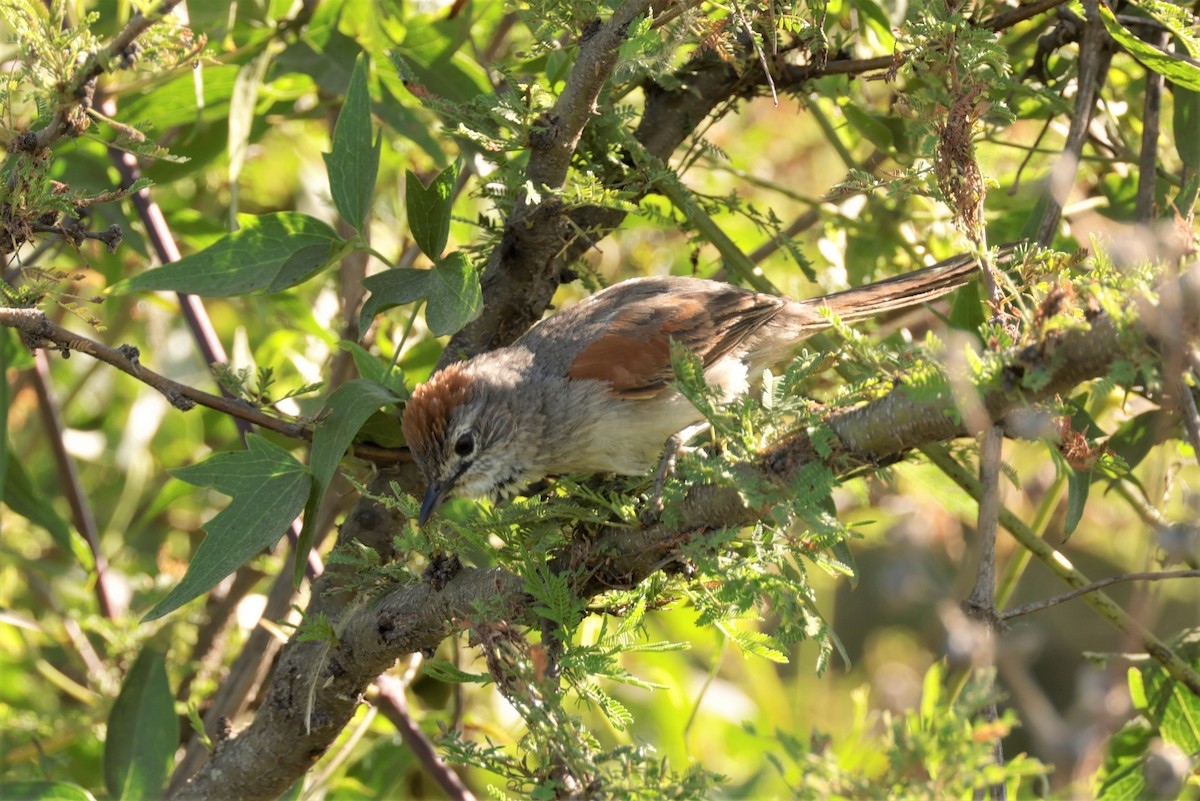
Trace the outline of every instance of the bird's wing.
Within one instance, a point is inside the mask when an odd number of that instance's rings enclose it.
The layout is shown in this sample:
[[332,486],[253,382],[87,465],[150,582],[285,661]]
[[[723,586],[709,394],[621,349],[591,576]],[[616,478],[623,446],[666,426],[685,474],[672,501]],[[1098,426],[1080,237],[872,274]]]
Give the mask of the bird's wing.
[[614,305],[617,310],[609,317],[602,331],[574,357],[568,369],[568,376],[574,380],[598,380],[608,384],[613,395],[628,398],[652,397],[667,388],[674,377],[670,362],[670,343],[673,339],[696,354],[706,370],[727,354],[735,353],[750,336],[778,314],[787,301],[714,282],[697,282],[694,290],[672,291],[670,301],[655,293],[627,298]]

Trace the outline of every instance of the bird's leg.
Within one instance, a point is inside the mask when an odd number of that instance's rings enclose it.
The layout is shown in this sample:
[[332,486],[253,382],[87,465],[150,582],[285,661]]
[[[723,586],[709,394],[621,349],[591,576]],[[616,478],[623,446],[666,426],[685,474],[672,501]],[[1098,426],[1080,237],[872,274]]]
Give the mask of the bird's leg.
[[668,438],[665,443],[664,451],[655,474],[650,506],[643,512],[643,523],[649,525],[657,521],[664,508],[662,497],[666,479],[673,471],[679,455],[683,450],[685,445],[710,427],[709,422],[701,422],[688,427]]

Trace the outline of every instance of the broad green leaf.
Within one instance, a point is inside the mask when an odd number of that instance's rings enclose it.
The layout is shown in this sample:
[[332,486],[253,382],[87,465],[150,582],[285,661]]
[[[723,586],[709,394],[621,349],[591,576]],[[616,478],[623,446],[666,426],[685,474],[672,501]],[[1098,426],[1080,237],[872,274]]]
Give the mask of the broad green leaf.
[[839,105],[848,122],[872,144],[883,153],[890,153],[894,151],[895,145],[893,134],[891,129],[875,115],[864,110],[854,102],[848,101]]
[[238,64],[222,64],[202,63],[197,68],[200,74],[199,82],[191,70],[149,92],[143,88],[120,100],[121,120],[139,125],[148,122],[152,131],[162,132],[175,127],[203,122],[228,121],[230,114],[229,105],[240,68]]
[[231,497],[231,503],[205,525],[207,536],[197,550],[182,581],[146,615],[144,620],[157,619],[206,592],[258,553],[273,546],[305,506],[313,480],[310,472],[286,451],[257,435],[247,437],[247,450],[218,454],[197,465],[171,471],[173,476],[194,485],[209,487]]
[[296,572],[297,583],[301,580],[314,533],[312,528],[320,502],[343,455],[367,419],[382,407],[392,405],[400,399],[383,385],[370,381],[358,379],[346,383],[332,393],[320,412],[314,432],[310,464],[312,479],[303,526],[297,547]]
[[1200,170],[1190,171],[1187,179],[1172,203],[1176,214],[1185,219],[1191,212],[1196,202],[1197,197],[1200,192]]
[[482,299],[479,277],[463,252],[455,251],[434,265],[430,272],[426,318],[430,330],[437,336],[453,334],[477,317],[481,309]]
[[318,421],[314,430],[311,463],[310,467],[317,487],[323,491],[330,481],[342,457],[363,423],[378,409],[397,403],[401,399],[381,384],[367,380],[360,379],[347,382],[335,390],[327,400],[318,416]]
[[1155,409],[1138,415],[1124,422],[1107,441],[1106,448],[1121,458],[1132,469],[1142,462],[1154,446],[1173,436],[1178,430],[1180,419],[1179,415],[1171,410]]
[[279,291],[303,282],[331,262],[343,241],[329,225],[311,216],[296,212],[279,212],[260,216],[239,215],[240,229],[224,236],[206,249],[159,268],[151,270],[118,283],[112,290],[118,293],[137,291],[166,290],[211,297],[230,297],[260,290]]
[[174,699],[169,685],[163,654],[150,648],[144,648],[123,681],[120,693],[109,714],[104,755],[105,784],[111,797],[133,801],[157,797],[168,777],[179,740],[179,724],[174,709]]
[[332,141],[331,152],[324,155],[333,202],[342,218],[356,229],[362,231],[370,206],[377,177],[382,140],[381,134],[372,142],[371,100],[368,88],[368,59],[363,53],[357,60],[342,108],[338,115]]
[[[1130,675],[1129,680],[1131,695],[1138,710],[1157,729],[1163,740],[1177,747],[1185,754],[1200,753],[1200,698],[1155,664],[1138,669],[1138,676]],[[1172,641],[1171,645],[1186,659],[1196,646]],[[1187,660],[1195,667],[1200,666],[1200,658]]]
[[84,788],[78,785],[66,782],[13,780],[14,781],[0,781],[0,799],[7,801],[95,801],[94,796]]
[[403,398],[408,397],[403,375],[399,370],[391,369],[389,364],[372,354],[360,345],[356,343],[343,340],[338,346],[350,353],[358,373],[363,378],[383,385],[399,397]]
[[1200,91],[1200,67],[1188,60],[1157,48],[1137,37],[1120,23],[1110,9],[1100,3],[1099,10],[1105,26],[1111,36],[1124,48],[1147,68],[1163,76],[1177,85],[1193,91]]
[[359,317],[359,330],[365,332],[376,315],[387,309],[421,300],[427,297],[429,292],[428,283],[431,276],[430,271],[407,268],[397,268],[370,276],[363,280],[363,287],[371,293],[363,305]]
[[413,236],[422,252],[431,259],[437,261],[441,256],[447,242],[451,217],[452,195],[458,172],[458,164],[452,164],[443,170],[425,187],[414,173],[406,170],[406,207],[408,223]]
[[1144,758],[1148,745],[1155,735],[1154,731],[1142,721],[1134,721],[1127,724],[1110,739],[1105,762],[1094,778],[1094,797],[1099,801],[1136,801],[1145,797]]
[[404,38],[391,55],[397,70],[429,92],[455,102],[465,103],[481,93],[491,93],[491,88],[486,72],[479,63],[461,50],[471,34],[472,16],[469,11],[450,17],[444,15],[424,14],[413,15],[408,19]]
[[44,492],[37,490],[20,459],[8,459],[5,467],[4,504],[14,513],[45,529],[59,547],[68,553],[73,553],[71,527],[55,510]]
[[954,299],[949,317],[950,325],[957,330],[969,332],[978,338],[978,332],[987,320],[984,312],[979,282],[971,281],[963,286],[953,295]]
[[1200,171],[1200,92],[1177,86],[1173,100],[1173,131],[1176,148],[1182,162],[1194,171]]
[[231,186],[237,185],[249,148],[260,87],[271,59],[271,51],[265,48],[260,54],[247,63],[239,70],[234,85],[229,108],[227,145],[229,178]]

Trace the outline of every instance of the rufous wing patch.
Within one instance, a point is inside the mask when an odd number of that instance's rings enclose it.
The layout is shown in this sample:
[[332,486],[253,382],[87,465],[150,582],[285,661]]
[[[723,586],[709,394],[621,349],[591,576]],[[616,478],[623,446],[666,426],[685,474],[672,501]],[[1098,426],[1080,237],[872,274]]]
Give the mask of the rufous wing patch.
[[613,394],[631,398],[651,397],[661,391],[671,379],[670,354],[670,341],[675,338],[690,346],[696,330],[702,328],[707,316],[706,305],[694,299],[684,298],[671,303],[633,304],[612,322],[610,331],[597,338],[576,356],[568,371],[568,377],[574,380],[595,380],[607,383]]
[[669,339],[664,336],[649,340],[618,333],[609,333],[600,337],[582,351],[572,363],[567,376],[573,380],[597,380],[609,384],[613,394],[633,397],[655,395],[660,387],[655,386],[660,380],[664,369],[669,369]]

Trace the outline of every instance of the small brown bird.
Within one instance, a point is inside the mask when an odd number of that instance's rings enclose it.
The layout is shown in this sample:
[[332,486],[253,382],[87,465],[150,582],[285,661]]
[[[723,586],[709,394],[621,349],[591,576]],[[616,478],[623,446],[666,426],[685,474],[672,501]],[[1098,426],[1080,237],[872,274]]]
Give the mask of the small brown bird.
[[830,325],[823,308],[850,322],[936,299],[970,280],[979,270],[974,258],[960,256],[902,276],[804,302],[758,293],[715,281],[681,277],[638,278],[617,283],[539,323],[512,344],[444,368],[415,390],[403,413],[403,431],[414,458],[429,483],[418,521],[423,524],[446,497],[453,495],[500,500],[547,476],[574,473],[645,474],[657,463],[668,439],[703,417],[672,385],[671,339],[691,349],[703,363],[706,381],[728,399],[745,392],[764,370],[787,359],[798,343]]

